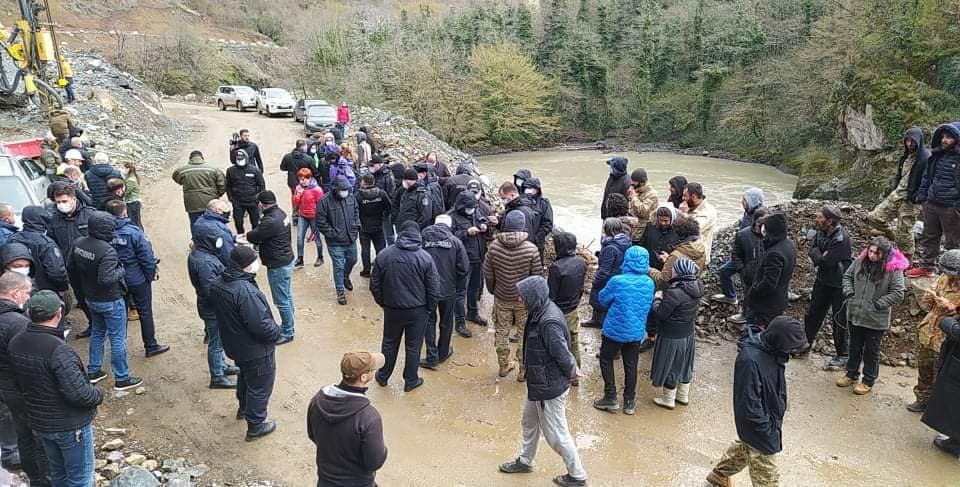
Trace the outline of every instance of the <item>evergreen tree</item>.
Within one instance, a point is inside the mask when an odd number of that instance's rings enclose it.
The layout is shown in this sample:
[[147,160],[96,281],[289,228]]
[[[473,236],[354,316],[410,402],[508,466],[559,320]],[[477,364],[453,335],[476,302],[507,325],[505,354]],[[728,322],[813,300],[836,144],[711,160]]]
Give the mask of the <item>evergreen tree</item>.
[[544,17],[544,32],[537,50],[537,64],[545,73],[553,74],[562,63],[568,33],[566,5],[566,0],[551,0]]

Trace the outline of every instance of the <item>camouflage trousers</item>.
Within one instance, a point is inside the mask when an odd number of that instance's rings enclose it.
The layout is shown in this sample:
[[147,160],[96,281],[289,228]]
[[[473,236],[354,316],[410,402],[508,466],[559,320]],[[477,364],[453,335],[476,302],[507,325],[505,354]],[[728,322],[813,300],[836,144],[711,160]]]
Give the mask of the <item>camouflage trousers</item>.
[[[511,346],[509,342],[509,338],[515,326],[522,338],[527,318],[526,307],[519,301],[505,301],[495,297],[494,304],[495,346],[499,365],[502,367],[508,365],[510,358]],[[522,341],[517,345],[516,358],[522,369],[523,361],[522,349],[523,345]]]
[[715,472],[726,477],[731,477],[748,467],[751,481],[754,487],[777,487],[779,482],[779,471],[774,459],[775,455],[764,454],[741,441],[737,440],[730,446],[714,469]]
[[580,346],[579,339],[580,319],[578,309],[564,315],[571,337],[570,345],[571,353],[574,355],[577,365],[580,365]]
[[897,247],[905,254],[915,257],[915,240],[913,232],[913,227],[920,214],[920,206],[906,201],[906,192],[897,189],[874,208],[867,216],[868,222],[871,226],[880,231],[888,238],[896,243]]
[[914,351],[917,362],[918,372],[918,379],[917,384],[913,389],[917,402],[922,404],[926,404],[932,394],[932,390],[937,378],[939,354],[931,349],[918,345]]

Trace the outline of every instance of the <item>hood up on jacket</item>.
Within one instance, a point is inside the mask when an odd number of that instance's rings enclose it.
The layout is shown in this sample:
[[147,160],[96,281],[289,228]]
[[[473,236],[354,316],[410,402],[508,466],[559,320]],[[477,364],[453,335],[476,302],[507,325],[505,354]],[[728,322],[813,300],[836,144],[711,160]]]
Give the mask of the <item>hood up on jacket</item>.
[[615,177],[620,177],[625,176],[628,164],[628,158],[617,156],[619,157],[614,157],[607,161],[607,163],[612,169],[612,175]]
[[798,320],[789,316],[782,315],[773,319],[767,328],[761,335],[761,339],[764,344],[772,350],[783,355],[787,355],[806,348],[808,344],[804,328]]
[[683,176],[675,176],[669,180],[669,185],[677,191],[677,195],[681,195],[687,184],[687,179]]
[[0,251],[0,260],[4,269],[12,262],[19,259],[28,260],[32,265],[34,262],[30,249],[23,244],[15,242],[5,244]]
[[108,213],[101,211],[96,211],[89,217],[88,224],[88,233],[91,237],[108,242],[113,239],[116,228],[116,222],[114,217]]
[[905,156],[911,154],[908,149],[906,143],[908,139],[913,140],[916,145],[918,153],[924,151],[924,137],[922,129],[918,127],[912,127],[907,130],[903,138],[904,152]]
[[538,319],[543,313],[546,308],[549,301],[549,288],[546,280],[540,276],[530,276],[517,283],[517,290],[527,310],[528,316],[534,319]]
[[763,240],[766,247],[772,246],[787,238],[788,226],[785,214],[781,213],[772,213],[763,218],[761,223],[764,234]]
[[[531,171],[527,169],[519,169],[514,175],[514,183],[518,179],[522,179],[524,182],[532,177]],[[523,187],[517,187],[522,193]]]
[[[894,247],[888,257],[884,268],[884,272],[889,273],[899,270],[907,270],[910,266],[910,261],[899,249]],[[866,247],[859,254],[858,259],[861,263],[866,262],[868,250]]]
[[435,224],[426,227],[421,233],[422,237],[421,242],[439,242],[453,237],[453,234],[450,228],[444,224]]
[[954,151],[960,150],[958,147],[960,147],[960,122],[941,124],[935,131],[933,135],[931,147],[934,151],[942,150],[942,139],[944,134],[949,133],[959,142],[954,148]]
[[195,230],[193,240],[194,244],[194,248],[219,257],[223,243],[223,235],[213,227],[208,225],[195,226]]
[[639,274],[646,275],[649,271],[649,253],[645,248],[638,246],[630,246],[624,255],[621,270],[622,274]]
[[[420,250],[422,245],[422,239],[419,227],[415,222],[405,222],[402,226],[396,240],[396,245],[401,249],[409,251],[413,251]],[[407,223],[411,223],[413,225],[408,225]]]
[[478,208],[478,202],[473,192],[468,191],[464,191],[456,196],[453,210],[457,211],[461,211],[465,209],[474,208]]
[[542,197],[542,185],[540,179],[536,177],[532,177],[527,180],[525,184],[525,188],[534,188],[538,190],[538,194]]
[[51,219],[51,216],[47,210],[40,206],[27,206],[22,209],[21,219],[24,231],[32,231],[42,233],[46,233],[49,227]]
[[558,232],[554,234],[553,239],[557,257],[564,257],[576,255],[577,247],[576,249],[577,243],[576,237],[574,234],[566,232]]
[[751,213],[764,204],[764,197],[762,189],[755,187],[751,187],[745,191],[743,197],[747,204],[747,212]]
[[[672,204],[668,203],[660,203],[654,213],[655,217],[657,217],[662,213],[661,209],[665,209],[669,213],[671,226],[675,222],[677,214],[676,208]],[[657,223],[656,221],[653,223]]]
[[322,389],[322,394],[318,394],[312,401],[317,406],[317,410],[325,423],[332,424],[340,423],[351,418],[364,409],[370,406],[370,401],[365,395],[344,390],[334,385],[328,385]]
[[459,164],[456,171],[455,175],[468,175],[473,176],[476,172],[475,165],[469,161],[464,161]]

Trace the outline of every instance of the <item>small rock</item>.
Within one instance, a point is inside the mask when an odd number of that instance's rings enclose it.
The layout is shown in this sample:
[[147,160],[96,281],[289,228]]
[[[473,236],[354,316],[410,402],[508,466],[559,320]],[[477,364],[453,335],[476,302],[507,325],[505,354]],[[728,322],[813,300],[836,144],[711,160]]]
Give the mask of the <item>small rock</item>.
[[176,459],[167,459],[163,460],[162,465],[162,470],[165,472],[177,472],[182,471],[185,467],[185,459],[181,458]]
[[899,367],[905,367],[908,365],[906,360],[900,360],[896,362],[896,365]]
[[147,390],[146,388],[141,386],[136,389],[135,392],[136,395],[143,395]]
[[115,463],[110,463],[102,469],[100,471],[101,474],[109,480],[116,478],[121,473],[121,469],[119,464]]
[[209,467],[202,463],[195,466],[189,468],[184,471],[184,475],[189,475],[193,479],[197,479],[203,476],[209,472]]
[[123,448],[125,444],[122,439],[117,438],[110,440],[102,445],[101,450],[106,451],[110,451],[117,450]]
[[130,394],[129,393],[128,391],[115,391],[114,394],[114,398],[118,398],[117,399],[125,397]]
[[116,451],[112,451],[107,454],[106,458],[109,462],[118,464],[123,462],[125,458],[124,452],[118,450]]
[[146,456],[139,454],[132,454],[124,459],[125,463],[132,465],[139,465],[143,464],[146,460]]
[[139,466],[134,466],[123,469],[119,476],[113,479],[111,483],[111,487],[160,487],[160,482],[149,471]]
[[130,416],[134,414],[135,413],[135,409],[134,408],[130,408],[126,410],[126,415]]
[[96,459],[95,462],[95,470],[99,471],[100,470],[105,467],[108,463],[109,462],[105,459]]
[[141,465],[143,468],[151,472],[157,469],[159,465],[157,461],[153,459],[149,459],[144,461]]
[[109,435],[124,436],[127,434],[127,430],[124,428],[102,428],[104,429],[100,430]]

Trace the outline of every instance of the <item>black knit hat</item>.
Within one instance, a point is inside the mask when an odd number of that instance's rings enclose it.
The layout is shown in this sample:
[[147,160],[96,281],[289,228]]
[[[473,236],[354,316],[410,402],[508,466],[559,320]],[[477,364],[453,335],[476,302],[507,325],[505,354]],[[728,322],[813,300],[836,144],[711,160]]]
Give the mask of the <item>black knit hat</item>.
[[418,179],[417,171],[411,168],[405,168],[402,174],[402,180],[409,180],[414,181]]
[[263,204],[267,204],[271,205],[277,203],[277,199],[275,193],[269,190],[265,190],[258,194],[258,201]]
[[230,258],[235,263],[242,269],[247,267],[257,260],[257,252],[250,247],[243,245],[237,245],[231,253]]

